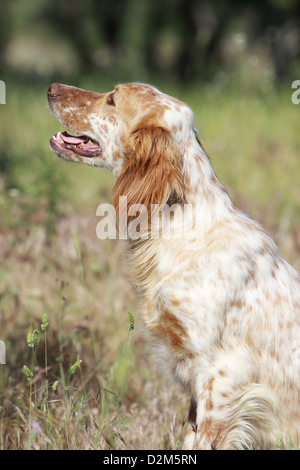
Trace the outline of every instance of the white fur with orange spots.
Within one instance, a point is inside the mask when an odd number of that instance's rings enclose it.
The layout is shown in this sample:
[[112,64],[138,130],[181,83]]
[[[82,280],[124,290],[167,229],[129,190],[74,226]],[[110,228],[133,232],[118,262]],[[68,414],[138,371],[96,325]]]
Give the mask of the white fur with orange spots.
[[[129,196],[133,202],[147,204],[189,203],[196,224],[191,224],[189,239],[170,240],[152,239],[130,241],[128,248],[132,274],[141,296],[141,311],[153,349],[165,374],[177,380],[192,395],[185,448],[204,449],[244,449],[272,447],[279,438],[286,439],[287,434],[293,445],[297,445],[300,429],[300,278],[298,273],[281,257],[273,240],[260,225],[234,207],[224,188],[216,176],[210,162],[195,133],[192,112],[186,105],[148,85],[136,84],[118,85],[114,91],[106,94],[97,94],[55,84],[49,96],[50,108],[61,123],[71,131],[87,134],[100,143],[103,150],[102,155],[92,158],[79,157],[68,150],[61,157],[95,166],[110,168],[117,176],[114,202],[118,211],[118,196]],[[199,240],[193,230],[201,226],[202,234]],[[180,221],[175,213],[172,223],[179,225]],[[193,250],[188,249],[192,242]]]

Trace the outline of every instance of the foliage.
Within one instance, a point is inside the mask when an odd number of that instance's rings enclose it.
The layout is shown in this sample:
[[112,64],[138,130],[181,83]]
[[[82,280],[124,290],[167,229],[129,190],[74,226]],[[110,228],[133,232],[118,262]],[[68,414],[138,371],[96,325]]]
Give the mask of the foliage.
[[67,0],[15,0],[2,6],[0,21],[0,73],[10,71],[20,76],[33,78],[57,76],[74,80],[83,73],[97,70],[116,81],[141,79],[148,82],[153,76],[165,76],[181,83],[189,83],[195,78],[207,81],[218,79],[220,72],[228,73],[239,65],[241,56],[247,54],[251,63],[259,63],[256,74],[270,72],[270,81],[280,82],[290,80],[299,71],[300,17],[299,1],[293,0],[270,0],[263,2],[248,0],[238,3],[232,0],[226,2],[201,0],[109,0],[73,0],[72,4]]

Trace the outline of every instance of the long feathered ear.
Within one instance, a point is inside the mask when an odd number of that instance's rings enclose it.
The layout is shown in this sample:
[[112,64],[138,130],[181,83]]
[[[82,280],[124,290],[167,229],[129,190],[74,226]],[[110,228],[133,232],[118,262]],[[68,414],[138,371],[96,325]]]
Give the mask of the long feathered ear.
[[134,150],[133,153],[125,164],[117,180],[114,191],[113,203],[118,213],[119,207],[119,200],[120,196],[127,196],[127,208],[134,204],[143,204],[148,209],[148,215],[151,214],[151,205],[156,204],[161,205],[167,203],[171,204],[184,202],[184,187],[182,179],[182,172],[180,166],[180,151],[178,146],[172,137],[169,131],[163,128],[154,126],[136,129],[132,134]]

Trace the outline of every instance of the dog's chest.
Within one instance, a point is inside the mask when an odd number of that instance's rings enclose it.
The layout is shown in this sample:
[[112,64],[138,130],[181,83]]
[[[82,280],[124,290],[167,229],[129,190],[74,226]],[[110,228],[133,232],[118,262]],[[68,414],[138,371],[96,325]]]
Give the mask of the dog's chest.
[[[144,298],[142,309],[142,315],[147,329],[148,343],[164,372],[169,376],[178,380],[184,385],[192,388],[192,384],[195,368],[205,370],[211,359],[217,351],[224,326],[224,321],[218,310],[201,309],[201,294],[198,288],[198,297],[196,294],[188,300],[180,298],[179,291],[168,285],[162,288],[151,296]],[[173,292],[172,296],[169,291]]]

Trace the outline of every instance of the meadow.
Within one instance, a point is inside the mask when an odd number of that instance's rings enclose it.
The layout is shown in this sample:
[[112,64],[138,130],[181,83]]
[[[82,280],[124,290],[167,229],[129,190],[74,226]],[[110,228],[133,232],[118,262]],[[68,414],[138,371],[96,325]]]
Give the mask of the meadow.
[[[135,288],[129,277],[125,254],[126,242],[122,240],[99,240],[96,235],[97,205],[110,200],[115,178],[107,171],[63,162],[49,151],[48,141],[55,132],[63,130],[47,108],[47,85],[30,85],[7,81],[6,104],[0,107],[0,338],[6,344],[6,364],[0,370],[0,449],[180,449],[183,437],[183,423],[188,413],[189,399],[179,387],[162,377],[148,348],[139,311]],[[282,254],[295,268],[300,269],[300,198],[299,119],[300,107],[291,103],[291,90],[260,90],[232,87],[194,86],[190,89],[181,89],[168,85],[161,85],[162,90],[184,101],[192,107],[202,142],[211,159],[216,172],[236,205],[262,223],[274,237]],[[109,91],[111,84],[87,78],[76,85],[96,91]]]

